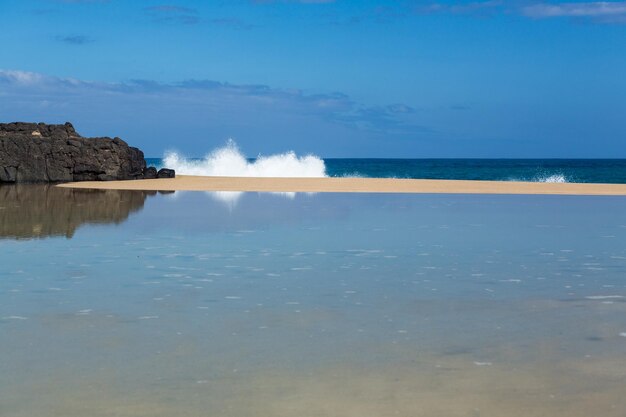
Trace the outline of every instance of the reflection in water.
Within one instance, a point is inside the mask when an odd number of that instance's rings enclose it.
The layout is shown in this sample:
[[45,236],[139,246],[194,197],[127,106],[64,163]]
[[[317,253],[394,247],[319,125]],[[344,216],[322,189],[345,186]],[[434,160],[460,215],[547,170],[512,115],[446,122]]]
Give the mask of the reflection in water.
[[[626,377],[626,199],[559,196],[529,196],[333,194],[298,195],[292,200],[263,193],[245,193],[233,211],[207,193],[182,193],[173,198],[154,198],[120,227],[87,227],[72,240],[56,239],[0,242],[0,413],[2,417],[49,416],[78,417],[262,416],[335,417],[462,417],[475,416],[538,417],[626,416],[624,388]],[[99,192],[89,199],[105,201]],[[71,194],[77,205],[81,197]]]
[[[206,193],[213,199],[222,203],[227,207],[232,210],[237,206],[240,200],[246,193],[238,191],[215,191]],[[293,200],[296,196],[296,192],[270,192],[265,194],[271,195],[280,196],[285,198],[289,200]],[[313,195],[316,193],[305,193],[308,195]]]
[[120,223],[126,220],[131,213],[142,209],[147,196],[156,194],[156,192],[109,190],[87,190],[60,188],[53,185],[18,184],[0,186],[0,238],[26,239],[59,236],[73,237],[77,228],[84,224],[105,223]]

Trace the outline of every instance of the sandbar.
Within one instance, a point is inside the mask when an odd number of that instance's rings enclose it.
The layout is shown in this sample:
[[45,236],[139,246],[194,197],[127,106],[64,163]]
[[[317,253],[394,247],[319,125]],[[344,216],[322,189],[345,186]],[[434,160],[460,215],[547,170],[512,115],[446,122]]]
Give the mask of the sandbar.
[[180,175],[172,179],[145,179],[141,180],[77,182],[60,184],[60,187],[88,189],[106,189],[156,191],[232,191],[255,192],[302,192],[313,193],[324,192],[347,193],[392,193],[457,194],[512,194],[573,195],[626,195],[626,184],[557,183],[497,181],[441,180],[379,178],[338,178],[334,177],[318,178],[279,178],[257,177],[213,177]]

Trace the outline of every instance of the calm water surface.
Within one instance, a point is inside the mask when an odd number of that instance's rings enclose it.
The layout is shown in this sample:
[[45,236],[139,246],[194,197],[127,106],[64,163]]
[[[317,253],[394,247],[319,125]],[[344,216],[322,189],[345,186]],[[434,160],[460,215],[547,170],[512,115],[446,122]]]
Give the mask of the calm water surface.
[[84,416],[626,416],[626,197],[315,194],[155,193],[69,190],[34,186],[0,187],[0,413],[1,417]]

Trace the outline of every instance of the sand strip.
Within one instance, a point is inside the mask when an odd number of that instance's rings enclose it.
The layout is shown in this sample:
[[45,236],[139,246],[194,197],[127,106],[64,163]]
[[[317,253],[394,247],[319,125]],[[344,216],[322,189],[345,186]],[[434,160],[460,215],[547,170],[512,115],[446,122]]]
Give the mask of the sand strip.
[[542,194],[565,195],[626,195],[626,184],[552,183],[485,181],[400,179],[382,178],[291,178],[209,177],[181,175],[174,179],[134,180],[128,181],[82,182],[61,184],[60,187],[99,189],[173,191],[239,191],[262,192],[360,192],[383,193],[438,193],[461,194]]

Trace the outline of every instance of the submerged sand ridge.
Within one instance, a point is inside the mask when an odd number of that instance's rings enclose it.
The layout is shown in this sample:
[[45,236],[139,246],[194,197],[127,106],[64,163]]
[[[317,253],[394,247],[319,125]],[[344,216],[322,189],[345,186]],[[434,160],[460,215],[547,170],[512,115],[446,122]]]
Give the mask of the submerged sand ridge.
[[258,177],[213,177],[181,175],[171,179],[155,179],[101,182],[78,182],[62,184],[59,187],[103,189],[157,191],[231,191],[254,192],[320,192],[405,193],[470,194],[511,194],[578,195],[626,195],[626,184],[560,183],[497,181],[439,180],[376,178],[338,178],[334,177],[318,178],[280,178]]

